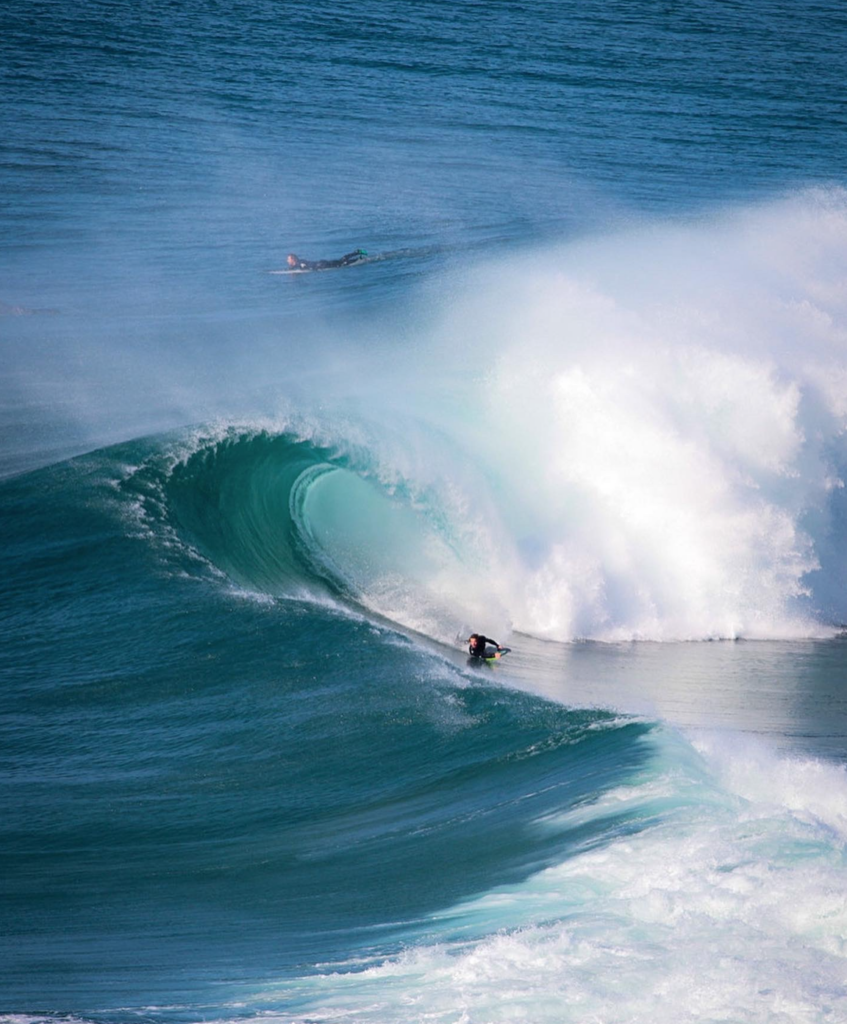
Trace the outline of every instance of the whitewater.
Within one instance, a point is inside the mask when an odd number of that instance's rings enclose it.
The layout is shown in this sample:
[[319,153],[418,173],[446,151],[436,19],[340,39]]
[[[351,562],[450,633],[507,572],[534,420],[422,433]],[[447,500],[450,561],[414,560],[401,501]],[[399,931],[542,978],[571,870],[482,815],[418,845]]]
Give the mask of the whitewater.
[[[0,248],[0,1019],[1,1024],[340,1024],[649,1024],[838,1024],[847,1019],[847,196],[844,179],[844,15],[833,6],[560,4],[353,7],[339,0],[307,13],[294,3],[52,5],[11,0],[0,48],[5,103]],[[358,245],[369,262],[321,274],[279,275],[287,252],[329,259]],[[470,631],[484,631],[512,649],[494,665],[475,663],[465,652]]]

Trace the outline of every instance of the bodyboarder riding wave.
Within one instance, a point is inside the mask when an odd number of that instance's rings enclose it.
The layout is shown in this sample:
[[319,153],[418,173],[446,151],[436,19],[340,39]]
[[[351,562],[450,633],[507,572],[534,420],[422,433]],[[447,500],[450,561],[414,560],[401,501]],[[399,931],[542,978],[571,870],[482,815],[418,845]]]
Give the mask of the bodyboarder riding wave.
[[[500,653],[503,649],[498,642],[481,634],[473,633],[468,639],[469,649],[469,653],[473,658],[499,657]],[[490,653],[487,653],[487,645],[491,645],[496,649]]]

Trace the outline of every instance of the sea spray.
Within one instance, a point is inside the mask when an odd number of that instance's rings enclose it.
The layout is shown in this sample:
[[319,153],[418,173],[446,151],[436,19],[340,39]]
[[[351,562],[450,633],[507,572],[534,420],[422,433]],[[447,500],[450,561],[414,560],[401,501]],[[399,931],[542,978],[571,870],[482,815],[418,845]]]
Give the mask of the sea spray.
[[[847,513],[843,486],[847,416],[845,294],[836,274],[847,265],[847,198],[837,191],[809,194],[709,221],[632,232],[530,254],[515,265],[492,264],[461,275],[441,304],[440,324],[422,315],[414,345],[397,352],[380,369],[370,363],[345,378],[346,393],[331,391],[276,420],[234,422],[195,441],[192,456],[171,471],[165,488],[175,522],[204,549],[206,528],[240,535],[243,543],[226,549],[221,568],[270,593],[288,594],[292,544],[316,573],[356,604],[447,643],[470,626],[497,635],[512,629],[550,639],[657,640],[823,636],[846,617],[845,556],[836,540]],[[774,261],[777,249],[791,251],[791,260]]]
[[463,430],[468,477],[495,488],[499,507],[480,514],[499,548],[491,584],[517,629],[562,640],[574,637],[669,639],[811,635],[844,618],[843,557],[829,540],[844,515],[847,306],[847,196],[841,191],[818,192],[684,226],[656,227],[532,254],[469,275],[464,295],[447,314],[440,335],[444,363],[467,380],[476,421]]

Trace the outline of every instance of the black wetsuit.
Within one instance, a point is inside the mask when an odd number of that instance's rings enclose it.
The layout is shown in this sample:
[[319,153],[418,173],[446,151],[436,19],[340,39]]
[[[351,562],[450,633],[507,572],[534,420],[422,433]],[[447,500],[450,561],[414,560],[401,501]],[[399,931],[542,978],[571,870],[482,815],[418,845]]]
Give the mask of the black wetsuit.
[[499,649],[500,645],[496,641],[481,635],[477,635],[476,642],[469,645],[469,654],[473,657],[484,658],[486,655],[486,647],[490,644]]
[[338,259],[330,260],[321,260],[313,261],[297,258],[296,269],[311,270],[319,270],[343,267],[351,265],[363,259],[367,254],[364,250],[358,249],[353,252],[346,254]]

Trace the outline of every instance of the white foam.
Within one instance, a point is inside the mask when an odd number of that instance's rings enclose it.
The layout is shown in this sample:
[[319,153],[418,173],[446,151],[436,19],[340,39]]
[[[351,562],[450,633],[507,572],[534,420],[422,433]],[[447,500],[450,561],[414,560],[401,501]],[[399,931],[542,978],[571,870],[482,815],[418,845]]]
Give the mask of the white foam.
[[748,806],[748,814],[756,812],[765,815],[783,810],[807,825],[821,827],[831,832],[833,841],[847,844],[847,767],[820,760],[796,757],[777,757],[763,744],[748,737],[719,734],[697,734],[693,745],[707,760],[725,788],[745,801]]
[[583,636],[609,640],[828,635],[827,617],[847,618],[843,593],[832,604],[843,564],[826,542],[846,456],[847,403],[847,196],[838,192],[810,195],[696,226],[648,231],[541,254],[530,270],[502,266],[469,282],[465,299],[447,318],[444,343],[458,348],[462,364],[485,367],[478,383],[483,426],[475,442],[478,459],[496,477],[499,507],[485,506],[483,536],[499,553],[491,587],[521,631],[562,640]]
[[[494,891],[435,920],[445,939],[349,974],[331,973],[284,988],[285,995],[295,995],[309,1020],[385,1022],[410,1019],[440,1022],[579,1022],[675,1024],[722,1021],[794,1024],[798,1021],[838,1022],[847,1018],[847,892],[844,887],[845,839],[839,818],[847,792],[845,773],[836,766],[769,757],[764,775],[750,769],[749,746],[738,757],[709,738],[699,738],[705,764],[691,752],[689,763],[609,795],[594,810],[601,816],[618,803],[647,806],[675,792],[678,805],[648,830],[581,854],[534,876],[526,884]],[[486,937],[466,942],[452,937],[462,926]],[[786,784],[790,775],[814,782],[804,792]],[[704,765],[718,765],[727,789],[707,774]],[[822,790],[828,786],[838,792],[821,813]]]

